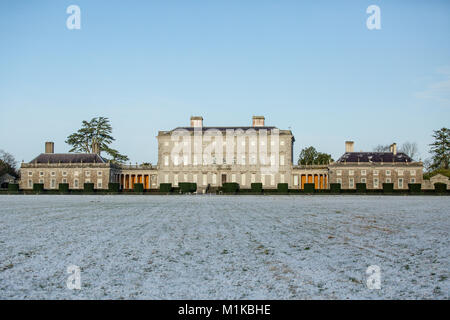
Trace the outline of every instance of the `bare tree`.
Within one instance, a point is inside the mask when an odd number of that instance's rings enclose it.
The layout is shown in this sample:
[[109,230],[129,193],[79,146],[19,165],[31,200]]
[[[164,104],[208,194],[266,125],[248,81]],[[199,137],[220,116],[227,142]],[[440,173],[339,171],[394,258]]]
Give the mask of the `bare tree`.
[[418,148],[417,143],[413,142],[414,143],[408,142],[404,142],[406,143],[403,143],[400,149],[400,152],[402,152],[409,156],[411,159],[415,159],[418,154]]
[[378,145],[372,149],[374,150],[372,151],[377,152],[389,152],[390,150],[390,146],[388,145]]

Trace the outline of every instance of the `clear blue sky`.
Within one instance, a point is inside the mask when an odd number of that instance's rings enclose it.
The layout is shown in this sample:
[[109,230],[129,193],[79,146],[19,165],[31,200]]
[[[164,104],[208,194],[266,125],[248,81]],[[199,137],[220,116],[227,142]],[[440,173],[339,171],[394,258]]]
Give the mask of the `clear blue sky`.
[[[116,141],[113,146],[129,156],[132,162],[157,162],[157,131],[188,125],[190,115],[202,115],[206,126],[250,125],[252,115],[265,115],[267,124],[284,129],[291,128],[296,138],[295,159],[302,147],[311,145],[338,158],[344,152],[344,140],[354,140],[356,150],[371,150],[375,145],[409,141],[418,143],[422,159],[427,157],[432,130],[450,126],[450,1],[389,0],[330,1],[236,0],[207,1],[193,0],[171,1],[10,1],[0,2],[0,148],[12,153],[18,161],[29,161],[44,150],[44,141],[54,141],[56,152],[66,152],[70,149],[64,142],[67,136],[79,128],[82,120],[105,115],[112,121]],[[381,30],[366,29],[366,8],[373,3],[381,8]],[[81,30],[68,30],[66,7],[76,3],[81,9]]]

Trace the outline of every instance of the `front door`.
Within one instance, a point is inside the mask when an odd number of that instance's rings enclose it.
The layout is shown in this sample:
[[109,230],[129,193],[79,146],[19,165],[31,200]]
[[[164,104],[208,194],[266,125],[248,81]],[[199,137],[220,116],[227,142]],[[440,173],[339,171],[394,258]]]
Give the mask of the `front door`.
[[226,174],[222,174],[222,185],[228,181],[226,181],[227,179],[226,180],[227,176]]

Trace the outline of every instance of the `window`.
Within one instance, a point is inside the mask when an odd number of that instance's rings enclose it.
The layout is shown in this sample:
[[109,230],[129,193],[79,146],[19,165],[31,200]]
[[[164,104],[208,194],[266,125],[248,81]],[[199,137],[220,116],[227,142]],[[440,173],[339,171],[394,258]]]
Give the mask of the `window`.
[[28,176],[32,176],[33,174],[33,172],[32,171],[28,171]]
[[79,180],[78,179],[74,179],[74,188],[77,189],[79,188]]
[[361,178],[361,183],[366,183],[366,178]]
[[165,174],[164,178],[164,182],[167,183],[169,182],[169,178],[168,174]]
[[186,174],[183,175],[183,180],[184,182],[188,182],[188,175]]
[[283,146],[284,146],[285,143],[284,140],[281,140],[280,145]]
[[398,181],[398,188],[403,188],[403,178],[399,178]]
[[217,174],[214,173],[212,176],[212,184],[215,185],[217,184]]
[[256,175],[257,174],[253,173],[251,175],[251,183],[255,183],[256,181]]
[[79,174],[78,170],[77,172],[76,170],[74,173],[74,176],[78,176]]
[[67,172],[65,171],[63,171],[62,174],[63,176],[67,176]]
[[390,178],[386,178],[386,183],[391,183],[391,179]]
[[386,176],[390,176],[391,175],[391,171],[390,170],[386,170]]
[[256,156],[254,155],[253,154],[250,158],[250,164],[256,164]]
[[28,182],[28,188],[32,188],[33,187],[33,183],[31,179],[29,179]]
[[39,183],[42,184],[44,183],[44,179],[39,179]]
[[236,181],[236,174],[232,174],[232,179],[231,179],[234,184]]
[[198,165],[198,156],[196,155],[194,155],[193,164],[194,166]]
[[354,178],[349,178],[349,188],[354,188]]
[[246,177],[245,173],[241,175],[241,185],[244,185],[242,186],[246,185]]
[[299,179],[298,175],[294,175],[294,177],[293,182],[294,186],[298,186],[299,181],[298,177]]
[[271,174],[270,177],[270,184],[273,185],[275,184],[275,179],[274,174]]
[[188,155],[184,155],[183,158],[183,165],[187,166],[188,164]]
[[341,178],[337,178],[336,181],[336,183],[340,184],[341,186],[342,184],[342,179]]
[[90,177],[91,173],[90,171],[86,171],[85,174],[86,177]]
[[44,176],[44,172],[42,171],[40,171],[39,174],[39,176]]
[[174,166],[178,166],[178,162],[179,164],[178,159],[178,155],[174,155],[174,156],[173,160]]
[[98,171],[97,174],[97,176],[102,176],[102,171]]
[[98,189],[102,189],[103,185],[102,184],[102,179],[98,179],[97,182],[97,187]]
[[280,165],[285,165],[285,156],[284,155],[280,155]]
[[62,183],[67,183],[67,178],[63,178],[62,181]]
[[85,178],[85,183],[90,183],[91,182],[89,178],[87,178],[86,180]]
[[284,183],[284,174],[281,174],[280,177],[280,183]]
[[178,185],[178,174],[175,174],[174,177],[174,181],[173,179],[174,185],[176,188]]
[[416,182],[415,178],[412,178],[410,179],[411,183],[415,183]]
[[354,170],[349,170],[349,175],[352,176],[354,175]]
[[403,176],[403,170],[398,170],[398,176]]
[[379,188],[379,179],[378,178],[374,178],[373,181],[373,187],[375,188]]
[[164,164],[165,166],[169,166],[169,157],[170,156],[166,155],[164,157]]
[[245,155],[242,155],[241,160],[241,164],[244,165],[245,165],[246,161],[246,159]]
[[55,176],[56,174],[55,170],[54,172],[53,170],[51,173],[51,176]]
[[379,172],[378,170],[373,170],[373,174],[374,176],[378,176]]
[[193,182],[197,183],[197,174],[194,174],[193,177]]
[[203,185],[207,185],[207,174],[203,174]]
[[51,183],[50,186],[52,189],[56,188],[56,180],[55,179],[51,179]]
[[416,171],[414,170],[410,170],[410,174],[411,176],[415,176],[416,175]]
[[367,174],[366,170],[361,170],[361,174],[362,176],[366,176],[366,172]]
[[337,170],[336,173],[337,176],[341,176],[342,174],[342,170]]

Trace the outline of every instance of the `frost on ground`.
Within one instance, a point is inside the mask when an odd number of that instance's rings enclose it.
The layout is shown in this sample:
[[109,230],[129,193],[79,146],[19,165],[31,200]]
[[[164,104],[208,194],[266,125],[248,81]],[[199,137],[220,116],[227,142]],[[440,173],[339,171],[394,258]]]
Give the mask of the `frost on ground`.
[[[0,197],[0,299],[300,299],[449,299],[450,232],[450,197],[374,196],[102,196],[29,196],[5,195]],[[381,290],[369,290],[366,284],[368,265],[378,265],[381,269]],[[70,264],[81,267],[81,290],[69,290],[66,285]]]

